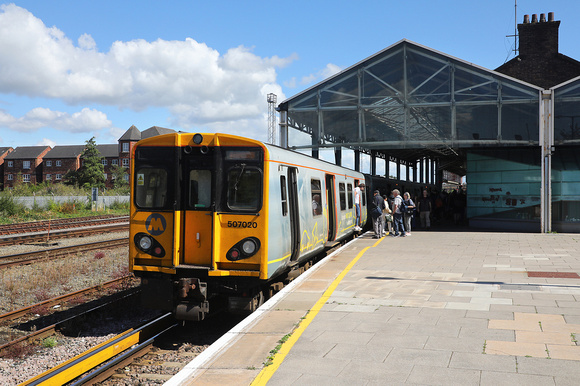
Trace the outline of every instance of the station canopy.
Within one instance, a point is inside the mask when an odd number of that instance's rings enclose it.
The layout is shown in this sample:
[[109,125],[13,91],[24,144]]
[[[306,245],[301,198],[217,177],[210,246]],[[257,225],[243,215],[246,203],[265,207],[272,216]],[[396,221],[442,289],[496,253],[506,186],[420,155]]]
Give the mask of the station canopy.
[[296,149],[348,148],[384,158],[394,158],[411,164],[424,157],[437,160],[439,169],[465,176],[465,153],[467,149],[486,147],[539,147],[539,107],[541,88],[447,55],[407,40],[403,40],[283,102],[278,107],[287,127],[309,135],[311,140],[291,143],[292,135],[288,136],[288,147]]

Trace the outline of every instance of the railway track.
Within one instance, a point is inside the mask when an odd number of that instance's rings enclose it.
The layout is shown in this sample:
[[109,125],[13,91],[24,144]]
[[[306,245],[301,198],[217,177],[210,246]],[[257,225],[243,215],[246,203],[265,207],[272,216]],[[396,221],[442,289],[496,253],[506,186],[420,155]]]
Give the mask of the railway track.
[[[130,288],[117,295],[113,295],[104,303],[100,304],[71,317],[66,317],[39,329],[35,329],[15,339],[0,345],[0,357],[15,351],[18,346],[28,345],[36,343],[49,336],[53,335],[60,330],[63,325],[80,316],[96,312],[105,307],[109,307],[116,302],[139,293],[139,288]],[[84,301],[89,297],[120,286],[126,286],[133,277],[129,274],[128,276],[112,280],[105,283],[51,299],[26,307],[7,313],[0,315],[0,323],[4,324],[8,322],[28,315],[39,309],[48,309],[56,305],[65,305],[73,299],[83,297]]]
[[118,368],[132,361],[136,357],[144,355],[150,349],[154,339],[178,326],[171,313],[167,313],[135,329],[132,328],[81,354],[21,384],[22,385],[41,385],[64,384],[74,381],[71,385],[82,385],[88,382],[98,382],[108,378]]
[[51,230],[55,230],[98,225],[115,223],[116,222],[127,222],[130,216],[106,215],[101,216],[96,216],[75,218],[71,218],[48,220],[0,225],[0,236],[13,234],[37,232],[42,232]]
[[[98,285],[90,287],[53,298],[25,307],[0,315],[0,324],[4,324],[8,321],[19,318],[31,313],[33,309],[49,308],[66,302],[81,296],[89,296],[92,294],[101,292],[106,289],[113,288],[125,285],[133,279],[133,275],[128,275],[114,279]],[[1,351],[3,346],[0,346],[0,353]]]
[[48,243],[54,240],[66,238],[79,237],[90,235],[105,233],[125,231],[129,231],[129,225],[128,221],[123,223],[98,225],[99,226],[87,226],[87,227],[63,229],[56,231],[46,231],[4,236],[0,236],[0,246],[4,246],[13,245],[36,242],[42,243],[40,242]]
[[74,253],[81,252],[86,252],[94,250],[116,248],[126,246],[128,246],[128,238],[118,238],[110,240],[96,242],[70,246],[46,249],[39,251],[29,252],[10,255],[0,256],[0,269],[29,264],[42,260],[49,260],[67,256]]

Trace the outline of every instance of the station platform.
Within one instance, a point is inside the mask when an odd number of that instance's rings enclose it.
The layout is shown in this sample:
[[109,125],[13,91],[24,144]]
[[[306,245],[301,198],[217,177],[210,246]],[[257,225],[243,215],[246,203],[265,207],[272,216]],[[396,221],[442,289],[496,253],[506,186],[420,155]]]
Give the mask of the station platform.
[[363,235],[326,258],[297,279],[237,326],[217,341],[170,380],[165,385],[370,385],[397,384],[424,385],[578,385],[580,380],[580,237],[576,234],[542,234],[475,232],[413,231],[410,237],[372,239],[370,233]]

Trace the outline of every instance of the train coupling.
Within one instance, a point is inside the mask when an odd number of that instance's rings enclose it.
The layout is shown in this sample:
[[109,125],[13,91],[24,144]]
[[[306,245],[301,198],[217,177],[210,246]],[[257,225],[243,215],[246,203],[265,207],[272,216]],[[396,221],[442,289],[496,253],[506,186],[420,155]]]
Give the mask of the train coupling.
[[209,311],[209,304],[207,301],[207,283],[202,282],[196,278],[181,278],[178,283],[178,303],[175,310],[175,317],[180,320],[201,321]]

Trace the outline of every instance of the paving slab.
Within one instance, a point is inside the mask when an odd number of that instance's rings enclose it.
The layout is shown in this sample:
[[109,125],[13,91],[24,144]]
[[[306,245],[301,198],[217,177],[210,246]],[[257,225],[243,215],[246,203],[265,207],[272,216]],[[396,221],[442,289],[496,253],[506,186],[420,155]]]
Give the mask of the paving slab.
[[[413,237],[373,239],[363,236],[325,260],[266,310],[254,321],[236,333],[232,343],[219,350],[202,365],[191,364],[187,379],[167,384],[290,385],[372,385],[395,384],[426,385],[578,385],[580,370],[580,279],[528,277],[527,272],[580,272],[580,248],[576,235],[550,234],[414,231]],[[286,334],[290,337],[275,356],[271,366],[263,365],[280,338]]]

